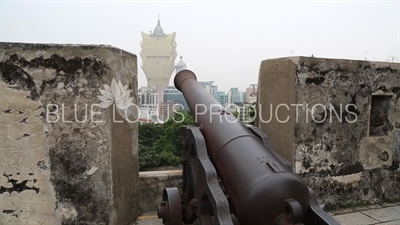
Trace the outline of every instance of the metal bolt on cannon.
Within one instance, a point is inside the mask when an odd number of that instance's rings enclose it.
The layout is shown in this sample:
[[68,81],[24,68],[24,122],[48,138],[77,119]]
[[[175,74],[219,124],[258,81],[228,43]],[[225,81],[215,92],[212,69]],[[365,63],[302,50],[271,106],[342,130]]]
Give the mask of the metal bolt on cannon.
[[183,172],[182,197],[176,188],[164,188],[162,202],[157,208],[158,216],[167,225],[177,225],[197,223],[203,225],[237,225],[340,225],[336,221],[319,207],[313,192],[292,170],[292,165],[274,151],[267,135],[255,127],[246,127],[240,122],[203,88],[192,71],[188,70],[182,70],[175,76],[174,85],[182,92],[191,111],[195,115],[196,126],[182,126],[183,158],[182,157]]

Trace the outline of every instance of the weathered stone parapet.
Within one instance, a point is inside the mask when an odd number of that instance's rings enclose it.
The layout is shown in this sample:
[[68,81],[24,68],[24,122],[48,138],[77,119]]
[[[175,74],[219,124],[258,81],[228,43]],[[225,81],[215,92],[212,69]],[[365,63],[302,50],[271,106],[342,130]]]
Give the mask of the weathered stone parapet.
[[137,59],[135,55],[110,46],[0,43],[0,160],[0,224],[41,224],[45,225],[70,224],[121,225],[128,224],[136,218],[139,213],[139,194],[137,149],[137,123],[127,123],[127,120],[134,121],[137,116],[137,111],[133,106],[125,112],[112,104],[106,108],[99,107],[101,91],[107,85],[114,89],[108,93],[118,92],[111,84],[113,79],[132,92],[123,91],[136,103],[137,87]]
[[333,203],[348,201],[377,201],[383,198],[400,198],[400,173],[399,169],[400,155],[399,143],[400,133],[400,63],[393,63],[301,57],[290,57],[263,61],[260,68],[258,96],[259,109],[257,122],[259,127],[268,134],[276,151],[290,161],[294,167],[294,171],[302,177],[316,192],[318,196]]
[[141,193],[140,201],[140,205],[142,212],[151,211],[155,211],[162,200],[163,189],[167,187],[177,187],[181,194],[182,182],[182,170],[166,170],[164,171],[155,171],[139,172],[140,185]]

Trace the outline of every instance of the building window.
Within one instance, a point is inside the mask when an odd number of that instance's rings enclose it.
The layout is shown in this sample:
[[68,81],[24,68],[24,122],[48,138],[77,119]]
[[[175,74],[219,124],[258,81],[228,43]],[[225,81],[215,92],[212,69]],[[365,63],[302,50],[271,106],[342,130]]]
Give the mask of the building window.
[[389,110],[392,97],[391,95],[374,95],[372,96],[371,107],[369,127],[369,136],[388,136],[393,129],[393,125],[389,122],[388,117]]

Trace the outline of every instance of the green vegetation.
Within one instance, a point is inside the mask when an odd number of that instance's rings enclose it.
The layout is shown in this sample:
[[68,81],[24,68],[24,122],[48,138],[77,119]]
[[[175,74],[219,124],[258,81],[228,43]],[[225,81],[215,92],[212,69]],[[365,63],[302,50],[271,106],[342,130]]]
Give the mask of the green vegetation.
[[400,198],[394,198],[390,197],[385,194],[382,194],[382,198],[384,203],[396,203],[400,202]]
[[[182,151],[181,127],[185,125],[194,125],[195,123],[193,115],[188,111],[179,111],[176,114],[163,124],[155,124],[149,123],[143,124],[139,124],[139,170],[142,171],[149,168],[168,166],[177,166],[181,163]],[[248,107],[247,112],[247,118],[253,118],[255,115],[255,111],[253,107]],[[236,117],[240,116],[238,112],[233,113]],[[248,124],[253,124],[252,122]]]
[[324,205],[323,210],[328,211],[335,211],[335,210],[351,208],[367,206],[373,204],[369,201],[363,201],[359,202],[349,201],[350,202],[338,203],[337,204],[329,203],[329,202]]
[[[246,109],[244,110],[246,114],[247,115],[242,116],[239,111],[234,111],[232,114],[237,118],[241,120],[246,120],[243,122],[249,125],[254,125],[255,118],[256,114],[255,107],[255,103],[253,103],[252,106],[248,105],[246,105]],[[243,107],[243,105],[242,103],[238,103],[236,104],[240,107]]]
[[194,125],[194,117],[188,112],[184,111],[180,111],[163,124],[139,124],[139,168],[141,171],[147,168],[166,166],[178,166],[180,163],[182,155],[181,128],[184,125]]
[[248,107],[248,118],[252,119],[250,120],[252,121],[248,124],[253,125],[254,125],[255,118],[256,114],[255,104],[252,105],[255,107]]
[[[325,204],[324,208],[322,209],[329,212],[344,209],[352,208],[363,207],[368,206],[373,204],[373,203],[367,200],[368,201],[356,201],[358,202],[352,201],[347,201],[342,203],[338,203],[334,204],[329,202]],[[398,198],[391,198],[383,194],[381,197],[382,202],[385,203],[396,203],[400,202],[400,199]]]

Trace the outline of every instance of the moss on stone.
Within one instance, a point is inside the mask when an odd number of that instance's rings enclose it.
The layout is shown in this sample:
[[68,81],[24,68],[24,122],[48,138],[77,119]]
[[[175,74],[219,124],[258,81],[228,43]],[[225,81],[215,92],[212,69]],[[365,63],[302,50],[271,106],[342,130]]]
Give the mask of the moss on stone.
[[382,199],[384,203],[396,203],[400,202],[400,198],[393,198],[388,196],[384,194],[383,193]]
[[326,203],[322,210],[328,211],[335,211],[335,210],[351,208],[367,206],[373,204],[369,201],[363,201],[359,202],[349,201],[348,202],[340,203],[329,203],[331,202]]

